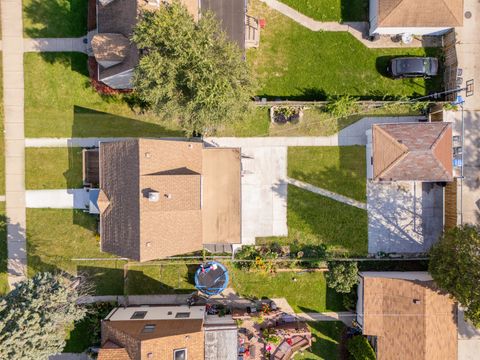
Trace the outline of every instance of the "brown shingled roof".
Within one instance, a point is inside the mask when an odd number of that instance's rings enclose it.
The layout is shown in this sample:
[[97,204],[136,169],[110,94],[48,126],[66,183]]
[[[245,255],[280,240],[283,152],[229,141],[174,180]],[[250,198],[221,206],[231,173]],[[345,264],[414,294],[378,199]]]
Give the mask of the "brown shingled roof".
[[438,293],[432,281],[417,281],[377,277],[363,277],[363,334],[377,337],[377,359],[382,360],[449,360],[457,358],[456,304],[447,295]]
[[463,0],[379,0],[378,7],[378,27],[453,27],[462,26],[463,22]]
[[374,179],[382,181],[398,180],[413,181],[453,181],[452,128],[450,123],[439,123],[412,123],[378,124],[372,126],[373,165]]
[[110,341],[107,341],[102,347],[99,351],[98,354],[97,360],[132,360],[128,353],[126,349],[121,347],[114,343]]
[[128,54],[130,46],[130,42],[125,36],[121,34],[109,33],[103,33],[94,35],[91,42],[92,48],[95,58],[98,62],[105,61],[116,62],[120,62],[124,60]]
[[[145,139],[133,139],[117,142],[101,143],[99,153],[100,175],[100,193],[99,198],[101,250],[139,261],[145,261],[202,250],[204,243],[240,243],[240,149],[203,148],[203,144],[199,142],[173,141]],[[216,198],[211,197],[212,192],[216,192]],[[202,202],[202,193],[207,195]],[[201,180],[205,172],[205,181]]]

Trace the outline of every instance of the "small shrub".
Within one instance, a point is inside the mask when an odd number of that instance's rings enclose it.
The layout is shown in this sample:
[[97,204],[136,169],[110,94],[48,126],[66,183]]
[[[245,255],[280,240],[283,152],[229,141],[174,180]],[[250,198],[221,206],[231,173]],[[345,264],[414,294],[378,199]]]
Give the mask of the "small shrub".
[[333,261],[328,263],[329,272],[326,275],[327,279],[327,283],[329,287],[334,289],[340,293],[349,293],[353,287],[357,284],[358,267],[356,262],[344,261]]
[[343,96],[333,99],[329,99],[329,103],[325,106],[325,110],[332,115],[336,117],[343,118],[358,112],[360,107],[358,103],[358,98],[353,97],[349,95],[345,95],[347,96]]
[[363,335],[358,335],[353,337],[347,341],[347,350],[352,356],[354,360],[375,360],[376,356],[374,351],[367,339]]

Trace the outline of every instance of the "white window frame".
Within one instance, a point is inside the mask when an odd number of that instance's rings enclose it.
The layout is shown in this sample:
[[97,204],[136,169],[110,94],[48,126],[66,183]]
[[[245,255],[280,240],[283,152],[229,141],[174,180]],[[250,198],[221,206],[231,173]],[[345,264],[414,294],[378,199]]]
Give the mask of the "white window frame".
[[185,360],[188,360],[188,355],[187,348],[183,348],[179,349],[175,349],[173,353],[173,360],[175,360],[175,355],[176,357],[177,352],[184,351],[185,355]]

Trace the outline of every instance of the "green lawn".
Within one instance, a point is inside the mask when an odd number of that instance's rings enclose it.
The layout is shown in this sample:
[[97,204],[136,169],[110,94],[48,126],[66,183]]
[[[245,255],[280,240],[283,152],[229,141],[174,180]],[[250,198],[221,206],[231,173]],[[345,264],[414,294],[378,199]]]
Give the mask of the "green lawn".
[[337,22],[348,21],[368,21],[368,0],[281,0],[281,1],[298,11],[318,21],[333,21]]
[[159,294],[169,294],[190,293],[195,291],[193,276],[199,265],[173,264],[161,264],[158,265],[129,266],[128,270],[127,285],[126,293],[130,295]]
[[25,37],[37,38],[44,37],[79,37],[87,34],[87,6],[88,0],[23,0],[23,19],[24,33]]
[[441,86],[441,75],[434,81],[419,79],[394,80],[386,76],[385,71],[390,58],[394,56],[422,55],[438,55],[438,49],[408,49],[404,48],[390,49],[369,49],[347,32],[313,32],[293,21],[256,0],[252,0],[251,14],[266,19],[266,27],[262,32],[260,47],[256,49],[248,49],[247,59],[258,79],[257,95],[269,98],[316,100],[324,99],[329,96],[351,95],[366,98],[381,99],[392,97],[424,95]]
[[367,255],[368,233],[368,220],[366,211],[330,199],[290,185],[288,189],[288,199],[287,218],[289,235],[285,237],[257,238],[257,243],[262,244],[275,242],[285,245],[290,245],[294,242],[312,245],[325,244],[330,252],[334,254],[344,254],[350,256],[363,256]]
[[360,201],[366,202],[366,151],[364,146],[337,146],[333,147],[290,147],[288,150],[288,176],[295,179],[347,196]]
[[8,256],[7,239],[7,221],[5,213],[5,203],[0,201],[0,295],[6,294],[9,290],[7,270],[7,260]]
[[146,136],[155,137],[184,135],[174,121],[163,121],[149,113],[145,114],[139,114],[131,109],[123,96],[100,96],[90,85],[87,68],[87,55],[78,53],[29,53],[24,56],[25,82],[25,127],[26,137],[59,137]]
[[339,344],[341,340],[341,336],[346,326],[341,322],[335,321],[327,322],[311,322],[308,324],[312,334],[312,339],[313,340],[311,352],[306,350],[303,354],[298,354],[293,358],[296,360],[333,360],[340,359],[340,353]]
[[325,278],[323,272],[304,272],[300,273],[288,272],[279,272],[273,275],[260,272],[248,272],[230,267],[231,286],[239,295],[252,298],[275,298],[284,297],[296,312],[309,312],[338,311],[344,310],[342,303],[342,296],[327,287]]
[[78,188],[82,187],[82,148],[26,148],[26,188],[31,190],[40,189],[55,189]]
[[123,294],[123,269],[124,261],[116,260],[74,261],[75,258],[115,258],[111,255],[99,251],[99,238],[95,235],[96,227],[96,221],[94,217],[79,210],[49,209],[27,209],[27,238],[28,272],[30,276],[39,271],[65,271],[72,274],[81,274],[91,281],[95,288],[95,293],[104,295],[111,294]]

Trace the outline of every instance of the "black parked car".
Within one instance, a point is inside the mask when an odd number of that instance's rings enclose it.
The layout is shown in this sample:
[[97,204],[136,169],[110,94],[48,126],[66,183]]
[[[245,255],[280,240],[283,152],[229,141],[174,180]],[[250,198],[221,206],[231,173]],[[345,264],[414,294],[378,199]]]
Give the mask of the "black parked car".
[[399,58],[395,58],[390,61],[389,68],[389,72],[393,78],[407,78],[422,77],[427,78],[432,76],[436,76],[438,72],[438,59],[430,57],[403,57]]

